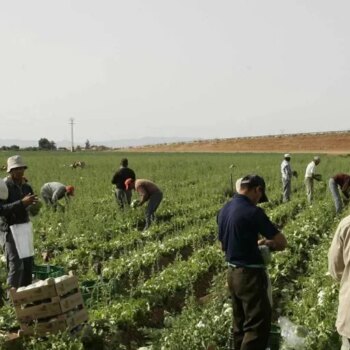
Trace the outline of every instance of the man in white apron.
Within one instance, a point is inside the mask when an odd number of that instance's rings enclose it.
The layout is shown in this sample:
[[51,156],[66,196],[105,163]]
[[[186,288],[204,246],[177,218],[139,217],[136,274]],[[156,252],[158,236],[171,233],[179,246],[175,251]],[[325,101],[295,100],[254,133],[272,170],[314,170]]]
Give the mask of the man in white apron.
[[38,200],[37,196],[33,194],[33,190],[29,184],[23,180],[24,171],[27,167],[20,156],[16,155],[8,158],[7,167],[8,176],[5,181],[8,191],[8,198],[0,200],[1,208],[0,215],[0,243],[4,248],[7,261],[8,274],[7,283],[12,287],[16,288],[28,285],[32,283],[32,273],[34,249],[33,248],[33,238],[32,229],[27,209],[31,204],[36,204]]

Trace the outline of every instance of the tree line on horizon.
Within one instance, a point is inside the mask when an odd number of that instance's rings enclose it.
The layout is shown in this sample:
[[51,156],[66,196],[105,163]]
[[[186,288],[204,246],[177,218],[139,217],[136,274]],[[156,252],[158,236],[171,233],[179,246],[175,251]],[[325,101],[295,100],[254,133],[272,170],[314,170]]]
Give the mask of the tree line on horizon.
[[[66,147],[57,147],[56,143],[54,141],[50,141],[46,138],[41,138],[38,142],[38,146],[32,146],[21,148],[21,147],[17,145],[5,146],[4,145],[0,147],[1,152],[2,151],[16,151],[20,150],[27,151],[70,151],[70,149]],[[107,150],[112,149],[108,147],[103,145],[91,145],[89,140],[86,140],[85,145],[85,147],[78,145],[74,147],[74,151],[89,150]]]

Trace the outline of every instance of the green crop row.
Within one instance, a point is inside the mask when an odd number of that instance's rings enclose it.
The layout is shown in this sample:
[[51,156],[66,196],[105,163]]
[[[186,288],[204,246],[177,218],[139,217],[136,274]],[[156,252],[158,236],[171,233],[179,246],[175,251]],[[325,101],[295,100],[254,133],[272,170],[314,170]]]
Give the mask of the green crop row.
[[168,237],[162,241],[149,242],[139,249],[134,249],[128,254],[124,255],[120,258],[107,261],[102,270],[103,278],[109,279],[114,278],[122,282],[124,288],[132,282],[134,278],[138,276],[141,272],[149,276],[151,270],[158,271],[173,261],[178,256],[185,260],[191,254],[193,250],[209,243],[215,240],[216,236],[211,225],[202,224],[194,227],[188,227],[177,235]]
[[[106,349],[136,348],[147,342],[157,344],[159,328],[173,320],[173,325],[164,332],[168,337],[164,344],[169,348],[180,349],[181,342],[173,334],[187,339],[183,348],[201,349],[210,344],[210,332],[216,344],[223,344],[230,318],[225,300],[218,297],[206,307],[195,307],[194,299],[186,304],[179,319],[171,311],[180,312],[188,296],[201,295],[206,292],[213,274],[224,270],[223,254],[208,243],[198,244],[203,239],[215,237],[215,219],[217,211],[228,198],[236,179],[248,173],[257,173],[265,178],[270,202],[263,206],[273,221],[282,227],[293,247],[290,253],[278,253],[270,270],[276,284],[284,290],[290,287],[289,282],[299,281],[298,274],[306,272],[317,246],[323,242],[322,227],[327,229],[334,205],[328,201],[323,207],[316,204],[313,209],[306,206],[303,173],[312,155],[293,155],[292,166],[301,175],[292,182],[292,202],[281,204],[280,154],[155,154],[95,153],[23,152],[22,156],[28,165],[26,175],[37,194],[44,182],[55,181],[75,185],[76,193],[64,212],[54,212],[44,207],[33,220],[35,236],[35,258],[37,263],[42,263],[41,253],[50,248],[56,256],[49,263],[63,266],[66,270],[75,269],[82,283],[98,276],[98,269],[110,268],[108,274],[120,276],[130,263],[135,272],[130,273],[137,282],[127,293],[119,296],[113,278],[89,309],[94,335],[100,334]],[[164,199],[156,213],[158,220],[146,233],[141,233],[144,223],[144,208],[120,212],[115,201],[114,190],[110,180],[122,157],[127,157],[138,178],[148,178],[160,186],[164,194]],[[334,174],[334,170],[347,172],[349,158],[324,155],[318,169],[325,179]],[[66,338],[50,337],[48,341],[57,349],[81,349],[81,342],[73,340],[69,343]],[[325,182],[315,183],[315,204],[330,198]],[[186,235],[194,251],[202,246],[211,253],[206,257],[195,252],[185,259],[180,250],[186,246]],[[15,324],[10,310],[7,306],[0,310],[3,328]],[[280,296],[275,292],[275,297],[280,298],[282,306],[287,305],[285,297],[292,298],[299,296],[297,289],[290,289],[290,295],[284,292]],[[25,349],[41,349],[49,344],[42,340],[31,339],[32,344],[26,344]],[[78,159],[86,161],[86,168],[73,170],[64,166]],[[168,253],[174,254],[162,270],[159,260]],[[193,319],[193,326],[186,327],[185,315]],[[5,163],[10,153],[4,151],[1,162]],[[191,332],[198,340],[191,345]],[[150,253],[134,262],[135,256]],[[308,213],[317,218],[317,223],[308,217]],[[195,323],[205,308],[207,313]],[[307,231],[316,231],[314,236]],[[122,266],[119,271],[118,261]]]

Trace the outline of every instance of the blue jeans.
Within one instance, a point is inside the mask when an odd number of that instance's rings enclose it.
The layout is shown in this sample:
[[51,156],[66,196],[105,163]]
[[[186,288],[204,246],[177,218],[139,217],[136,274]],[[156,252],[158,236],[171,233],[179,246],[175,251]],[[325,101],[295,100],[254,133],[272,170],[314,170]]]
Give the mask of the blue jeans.
[[336,211],[337,214],[341,212],[343,208],[342,200],[338,189],[338,186],[332,177],[329,180],[329,186],[333,199],[335,205]]
[[150,196],[148,204],[146,211],[146,223],[144,229],[146,231],[151,224],[151,223],[154,219],[154,214],[162,200],[163,196],[163,194],[160,190],[159,192],[154,193]]

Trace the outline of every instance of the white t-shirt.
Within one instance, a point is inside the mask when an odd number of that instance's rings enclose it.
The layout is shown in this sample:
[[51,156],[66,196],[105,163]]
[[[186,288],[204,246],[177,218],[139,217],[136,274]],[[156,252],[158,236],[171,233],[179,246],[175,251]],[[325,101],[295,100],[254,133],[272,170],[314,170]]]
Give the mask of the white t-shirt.
[[308,165],[306,169],[305,176],[305,178],[312,178],[315,173],[316,165],[314,161],[311,161]]
[[292,176],[292,171],[291,167],[290,162],[286,161],[288,160],[283,160],[281,164],[281,170],[282,178],[286,180],[290,180]]

